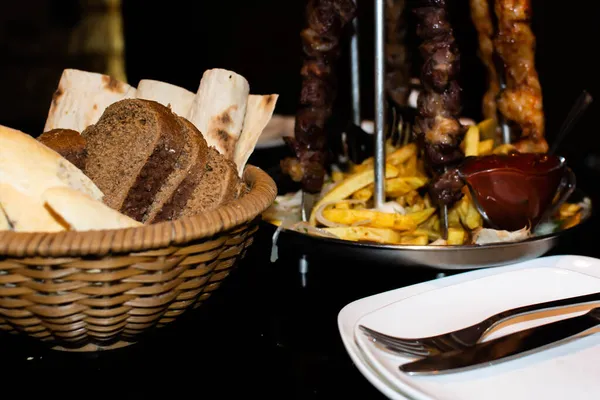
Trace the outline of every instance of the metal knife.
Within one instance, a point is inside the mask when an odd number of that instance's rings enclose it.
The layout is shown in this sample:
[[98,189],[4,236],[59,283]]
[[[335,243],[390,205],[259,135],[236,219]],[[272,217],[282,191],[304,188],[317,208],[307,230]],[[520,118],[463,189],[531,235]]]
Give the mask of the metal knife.
[[535,327],[520,331],[486,342],[477,344],[466,349],[447,352],[423,358],[400,366],[401,371],[412,375],[419,374],[437,374],[464,371],[495,364],[517,358],[539,350],[563,343],[575,336],[590,330],[600,324],[600,306],[582,315]]

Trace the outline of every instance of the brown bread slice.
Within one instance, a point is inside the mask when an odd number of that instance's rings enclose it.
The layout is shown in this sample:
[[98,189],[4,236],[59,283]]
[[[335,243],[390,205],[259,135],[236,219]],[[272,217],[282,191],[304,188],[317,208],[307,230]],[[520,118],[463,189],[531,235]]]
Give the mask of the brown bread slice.
[[223,204],[225,204],[237,198],[241,185],[241,181],[237,173],[237,169],[235,164],[217,151],[214,147],[210,147],[208,161],[206,165],[206,171],[200,185],[194,191],[191,197],[182,211],[179,217],[193,216],[202,212],[211,210]]
[[208,147],[208,161],[203,165],[198,165],[197,168],[204,168],[203,177],[198,178],[198,174],[190,174],[188,179],[184,181],[178,190],[178,195],[173,197],[172,201],[164,206],[161,211],[152,222],[158,222],[178,219],[182,217],[196,215],[202,212],[208,211],[237,198],[241,187],[241,181],[238,176],[235,164],[223,156],[213,147]]
[[85,162],[87,154],[86,147],[86,141],[79,132],[69,129],[53,129],[43,133],[36,139],[40,142],[58,153],[82,171],[85,169]]
[[104,193],[105,204],[136,220],[141,221],[158,192],[173,172],[184,147],[185,140],[183,131],[176,116],[166,107],[154,101],[135,99],[126,99],[112,104],[106,109],[97,123],[85,129],[82,134],[86,140],[88,154],[85,172]]
[[164,210],[171,212],[175,209],[181,209],[191,194],[193,187],[197,186],[204,174],[206,165],[208,158],[208,146],[206,141],[202,135],[193,124],[181,117],[178,117],[178,121],[184,131],[185,139],[185,146],[172,174],[156,196],[143,219],[143,222],[149,222],[154,221],[158,213]]

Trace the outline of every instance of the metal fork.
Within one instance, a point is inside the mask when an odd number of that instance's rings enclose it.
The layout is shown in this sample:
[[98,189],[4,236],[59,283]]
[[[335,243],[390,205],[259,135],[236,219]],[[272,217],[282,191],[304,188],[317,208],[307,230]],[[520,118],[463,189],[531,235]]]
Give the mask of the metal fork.
[[422,357],[439,354],[448,351],[465,349],[477,343],[493,328],[502,322],[517,316],[528,315],[539,311],[556,309],[568,306],[589,304],[600,302],[600,292],[590,294],[518,307],[495,314],[476,324],[455,331],[433,336],[421,338],[403,338],[387,335],[369,328],[363,325],[359,325],[360,329],[375,342],[391,351],[407,355]]

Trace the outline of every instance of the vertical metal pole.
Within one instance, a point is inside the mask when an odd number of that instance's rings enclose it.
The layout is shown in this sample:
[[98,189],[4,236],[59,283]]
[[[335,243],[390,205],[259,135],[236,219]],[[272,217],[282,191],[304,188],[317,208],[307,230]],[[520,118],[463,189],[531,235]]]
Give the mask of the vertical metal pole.
[[358,15],[353,19],[353,33],[351,39],[351,63],[352,105],[352,113],[353,123],[359,127],[361,123],[360,90],[360,75],[359,52]]
[[380,207],[385,201],[385,107],[385,87],[384,89],[385,67],[384,34],[384,0],[375,0],[375,133],[374,137],[375,143],[375,152],[374,156],[375,160],[375,182],[374,193],[375,207]]
[[501,126],[502,134],[502,143],[505,144],[511,144],[511,136],[510,129],[507,123],[505,122],[503,117],[502,117],[498,119]]

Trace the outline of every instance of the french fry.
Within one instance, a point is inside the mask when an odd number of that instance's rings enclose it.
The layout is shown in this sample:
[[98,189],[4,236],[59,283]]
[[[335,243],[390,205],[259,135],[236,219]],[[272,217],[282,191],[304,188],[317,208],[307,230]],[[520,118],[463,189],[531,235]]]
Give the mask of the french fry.
[[563,221],[562,225],[562,229],[568,229],[579,224],[581,221],[581,212],[579,212],[569,217]]
[[419,225],[423,223],[431,217],[436,212],[436,208],[424,208],[424,209],[416,212],[405,214],[406,216],[410,216],[417,225]]
[[465,243],[467,236],[466,231],[461,227],[452,227],[448,229],[448,235],[447,244],[450,245],[461,245]]
[[334,204],[334,208],[339,209],[349,209],[351,208],[349,203],[347,202],[339,202]]
[[428,193],[426,193],[423,200],[424,200],[424,204],[426,208],[428,208],[432,207],[432,205],[430,197]]
[[335,227],[331,228],[325,228],[323,229],[333,234],[344,240],[355,241],[363,241],[374,242],[384,244],[399,244],[402,240],[403,237],[400,232],[390,229],[385,229],[369,227]]
[[352,194],[352,198],[358,200],[367,201],[373,196],[374,186],[375,185],[370,185],[366,187],[358,190]]
[[362,223],[366,226],[377,228],[383,228],[399,230],[401,231],[414,230],[418,225],[411,216],[395,213],[386,213],[373,210],[358,210],[354,209],[350,210],[328,209],[323,210],[323,217],[330,221],[341,224],[348,225],[352,225],[358,223]]
[[564,203],[560,206],[559,211],[559,218],[564,219],[570,217],[571,217],[576,214],[580,211],[581,207],[579,204],[574,204]]
[[420,204],[418,203],[407,207],[407,211],[411,213],[419,212],[424,210],[425,208],[423,204]]
[[412,207],[416,205],[422,206],[421,210],[422,209],[429,208],[432,206],[426,204],[425,201],[419,194],[416,190],[413,190],[408,193],[400,196],[396,198],[396,202],[403,207]]
[[408,158],[408,159],[405,164],[405,171],[406,176],[418,176],[417,162],[417,158],[416,154],[415,154]]
[[412,190],[412,191],[408,193],[405,195],[407,204],[410,206],[414,206],[416,204],[420,204],[424,205],[423,199],[421,198],[419,194],[416,190]]
[[[339,183],[322,197],[313,208],[309,221],[310,225],[316,226],[316,210],[324,203],[340,201],[348,197],[358,190],[373,183],[374,181],[374,172],[372,167],[359,173],[354,174]],[[393,178],[397,176],[399,172],[397,168],[390,164],[386,164],[385,173],[386,178]]]
[[367,226],[378,228],[387,228],[402,231],[414,230],[419,225],[428,219],[435,212],[434,208],[424,210],[405,214],[393,213],[389,213],[372,210],[364,210],[352,209],[348,210],[336,209],[329,209],[323,210],[323,217],[333,222],[347,225],[351,225],[359,223],[363,223]]
[[455,204],[448,212],[448,226],[451,227],[461,227],[460,217],[458,211],[458,204]]
[[399,164],[395,164],[396,168],[398,168],[399,172],[399,177],[405,177],[408,175],[406,165],[403,163]]
[[385,192],[387,196],[392,197],[396,197],[403,196],[407,194],[413,190],[412,186],[403,179],[401,176],[400,179],[396,178],[393,178],[389,180],[386,180],[385,187]]
[[465,194],[461,199],[458,204],[457,211],[461,222],[463,226],[471,230],[481,227],[483,225],[483,221],[481,216],[475,207],[473,203],[469,192],[465,189]]
[[480,135],[478,126],[473,125],[468,128],[463,141],[464,145],[464,150],[465,156],[477,156],[478,154],[479,139]]
[[414,239],[414,238],[419,237],[427,237],[429,241],[430,240],[434,241],[440,238],[440,233],[436,231],[429,229],[425,229],[421,227],[417,228],[417,229],[410,231],[401,232],[404,237],[410,237]]
[[436,223],[439,223],[439,218],[437,214],[433,214],[432,216],[419,225],[419,229],[432,230],[438,231],[437,230],[439,229],[436,227]]
[[441,234],[437,231],[429,229],[418,229],[414,232],[418,232],[421,235],[425,235],[432,241],[438,240],[441,236]]
[[417,151],[417,147],[415,143],[410,143],[404,146],[403,146],[391,153],[387,155],[386,162],[390,163],[394,165],[398,165],[403,163],[407,161],[408,159],[414,155],[416,156]]
[[339,171],[333,171],[332,174],[332,181],[334,182],[338,182],[344,179],[344,175],[343,172]]
[[497,125],[495,119],[487,119],[480,122],[477,126],[480,132],[480,140],[486,140],[490,139],[494,141],[496,134]]
[[503,144],[493,149],[492,153],[501,155],[504,154],[504,155],[508,154],[513,151],[516,151],[516,149],[513,145],[509,144]]
[[428,181],[426,178],[414,176],[410,177],[404,177],[400,176],[390,179],[386,179],[385,186],[385,190],[387,195],[391,197],[398,197],[406,194],[416,189],[423,187]]
[[352,175],[360,173],[370,169],[373,169],[373,164],[368,164],[362,163],[364,164],[353,165],[350,170]]
[[426,235],[419,235],[417,236],[408,236],[401,239],[400,244],[405,245],[427,245],[429,242],[429,237]]
[[487,140],[480,141],[478,145],[478,155],[482,156],[491,154],[493,149],[494,144],[494,140],[492,139],[485,139]]

